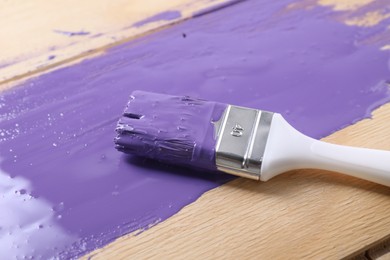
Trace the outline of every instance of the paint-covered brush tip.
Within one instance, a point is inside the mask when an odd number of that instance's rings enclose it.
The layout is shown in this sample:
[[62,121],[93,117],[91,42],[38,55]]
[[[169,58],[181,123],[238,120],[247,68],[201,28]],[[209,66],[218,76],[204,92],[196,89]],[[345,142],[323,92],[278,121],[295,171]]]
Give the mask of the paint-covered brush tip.
[[187,96],[174,96],[140,91],[133,92],[127,105],[121,117],[118,122],[116,129],[117,135],[115,140],[116,149],[125,153],[145,157],[172,164],[206,169],[209,170],[216,170],[215,157],[216,135],[215,137],[214,123],[218,121],[222,116],[227,105],[219,103],[207,101],[191,98]]

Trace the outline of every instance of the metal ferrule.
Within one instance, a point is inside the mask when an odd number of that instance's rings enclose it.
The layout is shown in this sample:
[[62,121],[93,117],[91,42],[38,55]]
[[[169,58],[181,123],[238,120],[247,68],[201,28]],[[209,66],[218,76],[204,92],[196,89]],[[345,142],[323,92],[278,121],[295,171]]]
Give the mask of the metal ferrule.
[[258,180],[260,179],[262,163],[271,123],[272,121],[273,113],[259,110],[229,105],[226,109],[221,119],[215,123],[215,128],[217,137],[216,152],[216,165],[218,170],[239,176]]

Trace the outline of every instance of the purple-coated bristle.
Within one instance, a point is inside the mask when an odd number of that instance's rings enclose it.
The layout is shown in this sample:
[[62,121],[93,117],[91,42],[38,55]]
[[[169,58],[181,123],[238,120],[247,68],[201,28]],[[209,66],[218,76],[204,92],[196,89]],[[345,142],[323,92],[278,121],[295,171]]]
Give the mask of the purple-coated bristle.
[[218,121],[221,117],[227,105],[219,103],[190,98],[186,96],[182,97],[159,94],[140,91],[133,92],[125,110],[117,125],[115,143],[118,150],[126,153],[154,159],[160,161],[167,163],[194,167],[212,170],[216,170],[215,161],[215,148],[216,140],[214,134],[214,122]]

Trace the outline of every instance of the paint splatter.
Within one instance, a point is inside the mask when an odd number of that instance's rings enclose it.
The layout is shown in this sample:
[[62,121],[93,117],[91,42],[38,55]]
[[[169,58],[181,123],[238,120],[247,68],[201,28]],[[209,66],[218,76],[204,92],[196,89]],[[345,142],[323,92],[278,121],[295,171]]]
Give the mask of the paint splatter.
[[76,36],[83,36],[91,34],[89,33],[91,32],[83,31],[85,30],[79,31],[70,31],[56,30],[52,30],[56,33],[64,35],[71,37]]

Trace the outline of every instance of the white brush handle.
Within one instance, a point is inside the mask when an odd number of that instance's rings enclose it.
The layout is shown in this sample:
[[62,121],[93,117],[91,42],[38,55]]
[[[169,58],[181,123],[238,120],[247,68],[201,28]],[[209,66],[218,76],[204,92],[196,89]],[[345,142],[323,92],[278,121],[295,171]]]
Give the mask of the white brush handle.
[[261,180],[266,181],[279,174],[289,170],[307,168],[321,169],[338,172],[384,185],[390,186],[390,151],[378,150],[337,145],[323,142],[306,136],[299,132],[286,122],[280,114],[274,114],[265,150],[261,171]]

